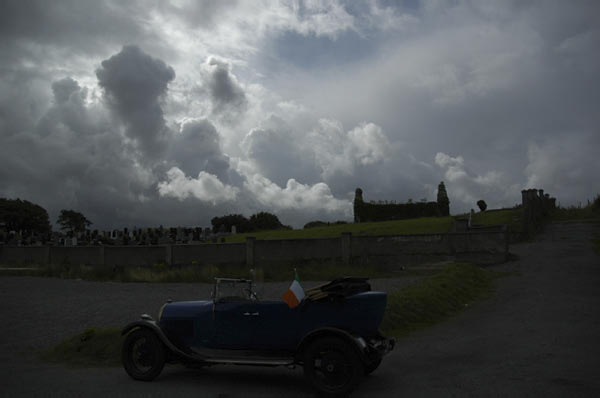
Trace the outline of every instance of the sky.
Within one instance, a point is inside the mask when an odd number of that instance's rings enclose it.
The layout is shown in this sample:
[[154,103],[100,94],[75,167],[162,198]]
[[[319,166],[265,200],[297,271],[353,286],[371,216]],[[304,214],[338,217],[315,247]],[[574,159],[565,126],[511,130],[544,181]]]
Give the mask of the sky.
[[542,188],[564,206],[585,204],[600,192],[600,2],[593,0],[493,1],[489,0],[309,1],[251,1],[215,0],[191,1],[4,0],[0,6],[0,197],[26,199],[47,209],[53,223],[62,208],[80,211],[99,229],[156,226],[209,226],[213,216],[274,212],[283,223],[297,228],[312,220],[352,220],[353,191],[360,186],[365,200],[435,201],[439,181],[445,181],[452,215],[468,211],[482,198],[490,208],[511,207],[521,202],[521,189]]

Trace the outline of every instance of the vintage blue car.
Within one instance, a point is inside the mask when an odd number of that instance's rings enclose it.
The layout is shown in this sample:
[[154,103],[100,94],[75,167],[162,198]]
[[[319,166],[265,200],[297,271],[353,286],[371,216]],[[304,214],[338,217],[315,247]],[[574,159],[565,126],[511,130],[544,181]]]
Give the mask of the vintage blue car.
[[166,362],[197,366],[224,364],[276,366],[302,366],[306,377],[319,394],[326,396],[346,395],[357,385],[361,378],[375,370],[381,362],[383,356],[394,348],[394,339],[384,337],[378,329],[384,314],[387,298],[386,292],[372,292],[366,278],[342,278],[306,291],[306,296],[298,306],[291,308],[283,301],[262,301],[257,297],[251,280],[216,278],[211,301],[168,302],[161,307],[157,320],[145,314],[138,320],[127,325],[122,332],[126,336],[122,350],[122,359],[125,370],[133,379],[148,381],[155,379],[161,372]]

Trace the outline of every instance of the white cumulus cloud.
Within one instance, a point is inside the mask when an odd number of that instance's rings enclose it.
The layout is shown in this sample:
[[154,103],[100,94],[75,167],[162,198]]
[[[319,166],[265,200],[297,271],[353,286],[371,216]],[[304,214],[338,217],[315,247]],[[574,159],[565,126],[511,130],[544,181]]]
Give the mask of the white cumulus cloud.
[[303,209],[312,211],[319,210],[324,210],[328,212],[340,212],[346,215],[351,214],[352,206],[349,201],[340,200],[335,198],[327,184],[321,182],[313,185],[302,184],[293,179],[289,179],[285,188],[282,188],[268,179],[259,174],[248,176],[248,178],[244,185],[255,197],[259,202],[266,206],[285,210],[292,209],[299,210]]
[[159,195],[173,197],[183,200],[189,197],[194,197],[203,201],[211,202],[214,204],[221,201],[228,201],[235,200],[239,192],[239,188],[223,184],[215,175],[202,171],[199,174],[197,178],[192,178],[188,177],[178,167],[173,167],[167,173],[168,180],[159,183],[158,186]]

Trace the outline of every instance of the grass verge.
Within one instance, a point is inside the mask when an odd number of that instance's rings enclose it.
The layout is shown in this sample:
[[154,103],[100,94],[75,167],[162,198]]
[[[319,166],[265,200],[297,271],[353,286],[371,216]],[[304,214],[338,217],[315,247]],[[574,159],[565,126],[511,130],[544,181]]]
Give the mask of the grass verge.
[[85,330],[84,332],[67,339],[50,349],[43,351],[40,355],[41,359],[51,362],[60,362],[75,367],[87,367],[120,366],[121,362],[121,348],[124,338],[121,334],[121,328],[115,327],[109,328],[93,328]]
[[[294,276],[294,268],[296,268],[302,280],[311,281],[329,280],[349,275],[376,278],[384,278],[398,276],[398,274],[374,265],[345,265],[340,262],[329,261],[309,261],[301,263],[277,264],[267,265],[256,268],[251,271],[248,267],[237,265],[205,265],[177,266],[171,267],[161,263],[148,267],[98,267],[82,265],[54,265],[14,269],[0,268],[0,275],[7,276],[33,276],[56,277],[64,279],[79,279],[99,281],[135,282],[160,283],[213,283],[215,277],[243,278],[249,278],[259,282],[267,282],[290,281]],[[409,275],[412,271],[408,270],[403,272],[402,276]]]
[[472,302],[489,296],[493,289],[493,280],[495,276],[492,272],[470,264],[451,264],[435,275],[407,288],[393,292],[388,295],[388,302],[384,319],[381,327],[385,334],[399,337],[416,330],[428,327],[468,307]]
[[[468,307],[473,301],[486,297],[492,292],[494,273],[469,264],[451,264],[436,274],[409,287],[389,294],[385,317],[381,327],[385,334],[400,337],[413,331],[431,326]],[[54,347],[41,353],[41,358],[47,361],[65,363],[70,366],[82,367],[105,366],[120,366],[120,351],[123,341],[120,328],[107,328],[105,329],[89,329],[82,333],[65,340]]]
[[600,239],[592,239],[593,247],[596,254],[600,255]]

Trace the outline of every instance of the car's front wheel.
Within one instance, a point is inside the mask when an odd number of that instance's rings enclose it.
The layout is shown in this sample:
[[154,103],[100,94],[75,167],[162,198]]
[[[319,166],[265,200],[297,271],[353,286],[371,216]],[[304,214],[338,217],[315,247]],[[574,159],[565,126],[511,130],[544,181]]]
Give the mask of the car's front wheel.
[[330,397],[334,397],[345,396],[353,390],[359,382],[364,373],[363,365],[354,348],[349,344],[341,339],[332,337],[317,339],[307,347],[304,357],[304,374],[315,390],[323,396]]
[[161,372],[164,366],[166,357],[164,345],[153,331],[145,328],[141,328],[133,331],[127,335],[122,348],[122,359],[123,365],[126,371],[133,379],[145,381],[150,381],[156,378]]

